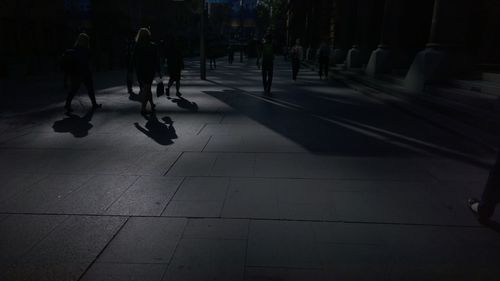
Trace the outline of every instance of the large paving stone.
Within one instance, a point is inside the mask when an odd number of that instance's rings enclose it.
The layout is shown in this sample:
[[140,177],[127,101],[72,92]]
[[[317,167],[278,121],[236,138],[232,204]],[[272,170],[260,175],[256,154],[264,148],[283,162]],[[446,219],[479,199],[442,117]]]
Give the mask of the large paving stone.
[[106,263],[136,263],[159,264],[168,264],[173,255],[181,236],[187,222],[187,219],[156,218],[131,218],[117,236],[106,249],[99,258],[99,262]]
[[195,281],[206,280],[224,280],[231,281],[244,280],[244,275],[246,248],[246,240],[225,240],[203,239],[192,239],[184,238],[181,241],[170,264],[163,280],[191,280]]
[[166,265],[160,264],[126,264],[104,263],[95,263],[85,274],[81,280],[84,281],[161,281],[163,275],[166,269]]
[[159,216],[163,211],[174,195],[182,182],[182,178],[173,178],[157,177],[141,176],[138,180],[109,207],[106,213],[110,214],[119,215],[148,216]]
[[27,189],[10,200],[5,202],[2,207],[4,211],[26,213],[36,213],[57,212],[58,210],[57,206],[67,197],[74,192],[84,184],[90,180],[91,176],[79,175],[51,175],[32,185]]

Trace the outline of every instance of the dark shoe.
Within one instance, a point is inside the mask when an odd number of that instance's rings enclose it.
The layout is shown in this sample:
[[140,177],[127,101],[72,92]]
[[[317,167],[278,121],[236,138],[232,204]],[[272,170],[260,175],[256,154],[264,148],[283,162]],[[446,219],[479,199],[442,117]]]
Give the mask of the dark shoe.
[[72,110],[71,106],[67,105],[65,105],[64,108],[65,109],[67,113],[69,113],[73,112],[73,108]]
[[480,205],[480,200],[479,200],[475,198],[472,198],[468,199],[467,205],[469,209],[480,222],[484,222],[488,221],[492,214],[489,212],[485,214],[484,210],[481,210]]
[[176,95],[177,97],[181,97],[183,95],[179,92],[177,92]]
[[98,103],[94,104],[93,103],[92,108],[93,110],[102,108],[102,104],[96,104]]

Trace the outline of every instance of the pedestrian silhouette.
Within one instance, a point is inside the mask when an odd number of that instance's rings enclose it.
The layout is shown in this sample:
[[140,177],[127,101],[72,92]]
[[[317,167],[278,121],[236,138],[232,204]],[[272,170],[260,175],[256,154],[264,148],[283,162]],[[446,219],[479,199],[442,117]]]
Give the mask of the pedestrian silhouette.
[[72,134],[75,138],[82,138],[87,136],[89,131],[93,126],[90,122],[92,119],[94,113],[94,109],[90,109],[83,117],[70,113],[67,113],[67,117],[61,120],[54,122],[53,127],[54,132],[61,133],[68,133]]
[[262,75],[264,90],[264,94],[270,96],[271,94],[271,88],[273,79],[274,61],[274,48],[271,35],[267,35],[264,40],[262,50]]
[[172,139],[176,139],[177,137],[175,130],[173,126],[173,123],[171,119],[165,116],[160,122],[157,117],[155,113],[152,114],[147,117],[147,121],[148,120],[144,127],[143,127],[137,123],[134,123],[136,128],[147,136],[154,140],[156,142],[161,145],[169,145],[173,144]]
[[151,40],[151,32],[146,28],[141,28],[137,34],[136,38],[136,42],[133,53],[131,62],[130,64],[132,69],[135,70],[141,89],[141,94],[143,95],[143,99],[141,109],[141,114],[145,116],[148,112],[146,110],[147,103],[149,102],[153,113],[155,109],[151,87],[156,74],[157,72],[161,78],[160,64],[157,47]]
[[232,45],[233,44],[229,44],[227,49],[228,57],[228,62],[231,66],[233,64],[234,60],[234,49]]
[[103,105],[97,103],[96,100],[92,75],[90,67],[90,37],[84,33],[78,34],[78,36],[74,45],[73,49],[66,50],[63,56],[63,69],[66,77],[69,81],[69,90],[64,108],[68,114],[73,111],[71,105],[73,99],[82,84],[84,84],[87,90],[90,99],[92,103],[92,108],[95,109],[99,108]]
[[167,96],[171,95],[170,94],[170,88],[175,82],[176,86],[176,94],[179,98],[181,96],[180,89],[181,72],[184,67],[184,63],[182,51],[179,44],[177,39],[174,39],[171,44],[167,51],[167,61],[169,76],[169,81],[167,87]]
[[300,39],[297,39],[295,44],[292,48],[290,53],[292,65],[292,78],[295,82],[297,79],[298,74],[300,67],[301,62],[303,55],[303,49],[301,45],[300,44]]
[[215,44],[214,42],[210,42],[208,45],[208,51],[209,65],[211,70],[216,69],[216,51]]
[[329,68],[330,54],[330,49],[327,44],[323,42],[318,50],[318,56],[317,54],[318,59],[319,69],[319,73],[320,79],[322,79],[324,75],[325,79],[328,79]]

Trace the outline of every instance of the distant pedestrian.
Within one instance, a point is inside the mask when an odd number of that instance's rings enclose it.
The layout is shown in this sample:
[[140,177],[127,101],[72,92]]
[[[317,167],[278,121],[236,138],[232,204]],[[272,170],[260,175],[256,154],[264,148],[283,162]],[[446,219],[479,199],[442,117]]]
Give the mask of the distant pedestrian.
[[273,79],[274,61],[274,48],[271,36],[266,36],[263,43],[262,50],[262,76],[264,89],[264,93],[269,96],[271,95],[271,88]]
[[209,64],[211,70],[215,70],[217,66],[216,65],[216,52],[215,47],[213,43],[210,43],[208,48],[208,52]]
[[78,34],[78,36],[73,48],[66,51],[63,57],[63,66],[65,75],[69,81],[69,90],[65,105],[65,110],[69,113],[73,111],[71,105],[72,100],[82,84],[84,84],[86,88],[92,104],[92,109],[100,108],[102,105],[97,103],[96,100],[90,64],[90,37],[84,33]]
[[180,89],[181,72],[184,67],[184,63],[182,51],[179,44],[177,40],[174,40],[171,44],[167,51],[167,66],[169,74],[169,81],[167,87],[167,96],[171,95],[170,94],[170,87],[176,82],[176,94],[179,98],[181,96]]
[[298,74],[300,67],[301,62],[303,55],[303,49],[300,43],[300,39],[297,39],[295,44],[292,48],[290,53],[292,66],[292,78],[295,82],[297,79]]
[[151,40],[151,32],[146,28],[141,28],[137,34],[135,48],[132,56],[131,67],[135,70],[141,89],[143,96],[141,110],[141,114],[145,115],[147,114],[146,107],[148,102],[150,103],[152,112],[156,109],[153,100],[151,87],[156,74],[157,72],[161,76],[160,64],[157,47]]
[[468,200],[468,205],[471,211],[477,216],[480,221],[487,221],[493,214],[495,210],[496,205],[500,202],[500,153],[498,153],[495,163],[489,174],[485,188],[482,195],[481,200],[476,199],[472,198]]
[[319,69],[319,74],[321,80],[325,75],[325,79],[328,79],[329,68],[330,54],[330,49],[325,42],[323,42],[318,50],[318,56],[317,54],[318,59]]
[[233,64],[234,60],[234,49],[232,45],[233,44],[229,44],[227,50],[228,58],[228,62],[231,66]]

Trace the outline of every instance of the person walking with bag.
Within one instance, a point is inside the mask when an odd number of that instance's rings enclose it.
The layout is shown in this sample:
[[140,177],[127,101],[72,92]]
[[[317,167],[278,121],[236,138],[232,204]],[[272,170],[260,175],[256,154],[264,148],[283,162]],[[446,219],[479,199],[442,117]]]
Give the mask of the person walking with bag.
[[63,57],[63,64],[65,75],[69,80],[70,84],[69,90],[64,108],[67,113],[71,113],[73,110],[71,106],[72,100],[82,84],[84,84],[86,88],[94,110],[103,106],[97,103],[93,84],[93,80],[90,65],[90,37],[85,33],[78,34],[78,36],[73,49],[67,49]]
[[146,28],[142,28],[138,31],[135,42],[136,41],[132,57],[131,66],[135,70],[141,89],[141,93],[143,94],[143,98],[141,108],[141,114],[145,116],[148,112],[146,110],[147,103],[149,102],[151,107],[151,111],[155,111],[155,105],[153,101],[151,86],[157,72],[161,79],[161,72],[157,46],[151,40],[151,32]]
[[297,76],[299,71],[301,62],[303,55],[303,49],[301,45],[300,44],[300,39],[296,39],[296,43],[292,48],[290,53],[291,57],[292,65],[292,77],[293,81],[297,81]]

